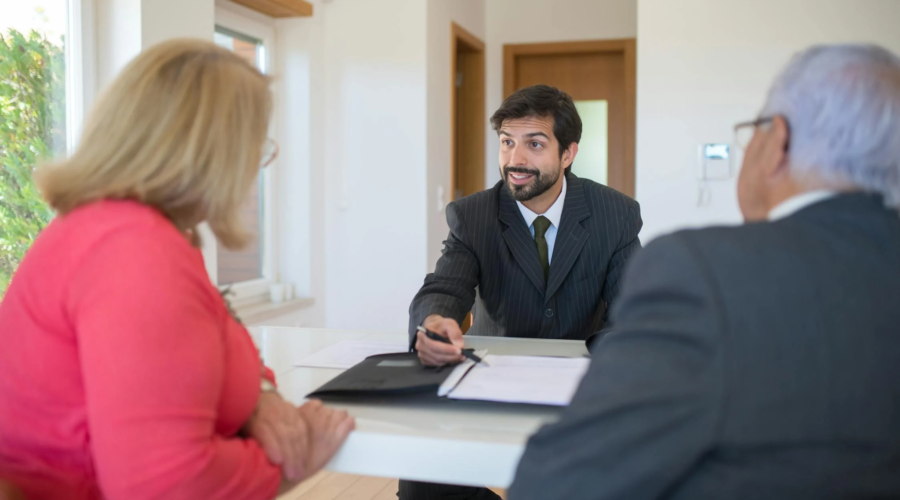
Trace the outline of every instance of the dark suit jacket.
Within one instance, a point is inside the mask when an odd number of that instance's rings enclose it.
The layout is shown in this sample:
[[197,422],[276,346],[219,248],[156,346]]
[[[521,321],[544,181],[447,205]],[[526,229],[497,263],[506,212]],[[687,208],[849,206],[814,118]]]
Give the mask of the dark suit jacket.
[[448,204],[446,211],[450,231],[434,273],[428,275],[410,307],[409,334],[414,344],[416,327],[430,314],[439,314],[462,322],[466,314],[472,309],[474,320],[470,335],[564,339],[584,339],[601,329],[606,319],[606,303],[612,303],[617,294],[619,279],[626,261],[641,246],[637,235],[642,225],[638,202],[616,191],[586,179],[580,179],[566,170],[567,192],[551,261],[549,276],[546,285],[534,240],[515,201],[502,181],[491,188]]
[[900,217],[876,196],[855,193],[823,201],[776,222],[675,233],[652,243],[632,261],[624,279],[622,295],[613,313],[615,328],[594,346],[592,366],[560,422],[541,429],[530,441],[509,494],[511,499],[794,499],[900,498]]

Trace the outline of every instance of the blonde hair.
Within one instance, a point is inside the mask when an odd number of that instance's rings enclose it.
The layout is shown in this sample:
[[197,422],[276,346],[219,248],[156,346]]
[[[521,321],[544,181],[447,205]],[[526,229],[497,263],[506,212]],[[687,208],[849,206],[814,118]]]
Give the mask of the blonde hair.
[[210,42],[192,39],[176,39],[153,46],[131,61],[98,101],[86,123],[80,145],[71,157],[60,163],[43,167],[36,172],[36,181],[46,201],[62,215],[82,205],[102,199],[132,199],[157,208],[196,245],[200,244],[196,226],[205,220],[219,241],[228,248],[240,248],[250,237],[239,219],[239,209],[255,183],[272,106],[269,79],[239,56]]

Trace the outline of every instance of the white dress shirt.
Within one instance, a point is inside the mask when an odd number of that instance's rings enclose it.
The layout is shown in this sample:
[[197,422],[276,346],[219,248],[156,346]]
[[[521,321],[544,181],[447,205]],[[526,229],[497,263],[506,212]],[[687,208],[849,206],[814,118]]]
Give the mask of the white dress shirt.
[[553,251],[562,213],[567,190],[567,184],[563,173],[563,182],[561,191],[558,197],[551,207],[543,214],[536,214],[518,201],[516,202],[533,238],[535,233],[533,223],[536,218],[542,215],[548,219],[551,223],[545,234],[545,238],[548,249],[548,263],[552,263]]
[[767,217],[769,221],[776,221],[788,217],[801,210],[807,207],[835,196],[838,192],[827,190],[817,190],[803,193],[792,197],[784,201],[775,207],[769,212]]

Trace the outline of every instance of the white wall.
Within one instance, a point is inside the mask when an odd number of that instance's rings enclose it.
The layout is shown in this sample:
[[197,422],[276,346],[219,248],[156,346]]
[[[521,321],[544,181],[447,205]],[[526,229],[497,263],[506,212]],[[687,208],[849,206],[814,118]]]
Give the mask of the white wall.
[[280,147],[276,189],[278,193],[277,220],[279,239],[280,281],[294,284],[296,296],[311,297],[316,301],[313,306],[291,316],[280,323],[289,326],[323,326],[325,322],[325,273],[324,260],[325,230],[324,223],[325,201],[325,177],[323,149],[324,126],[312,126],[314,116],[321,122],[324,116],[322,99],[312,99],[324,92],[323,77],[314,80],[313,75],[324,73],[321,41],[323,21],[321,15],[308,18],[285,19],[276,21],[277,37],[276,48],[279,72],[276,76],[276,98],[280,105],[275,111]]
[[315,154],[311,169],[324,171],[324,289],[326,327],[405,330],[408,319],[408,305],[421,283],[426,265],[427,236],[426,231],[426,3],[419,0],[341,0],[316,6],[315,17],[322,16],[323,74],[313,75],[313,100],[324,103],[313,114],[312,130],[322,127],[324,134],[316,136],[323,148]]
[[141,4],[142,26],[141,34],[142,46],[145,48],[167,39],[184,37],[212,39],[214,27],[214,2],[207,0],[142,0]]
[[95,0],[95,40],[97,53],[95,81],[99,91],[112,82],[115,76],[131,59],[141,51],[141,0]]
[[645,226],[641,236],[644,241],[678,228],[716,223],[736,223],[740,221],[733,180],[711,184],[712,198],[708,207],[697,207],[697,145],[707,142],[732,142],[733,123],[754,118],[762,105],[768,86],[793,53],[815,43],[853,42],[876,42],[900,54],[900,31],[896,28],[900,13],[900,2],[893,0],[693,0],[640,0],[638,10],[638,76],[637,197],[641,204]]
[[449,193],[450,171],[450,21],[485,39],[485,0],[380,1],[346,0],[324,4],[317,1],[313,18],[278,21],[279,76],[291,82],[291,88],[282,90],[278,126],[292,135],[281,139],[279,227],[281,237],[282,279],[296,283],[298,294],[315,298],[316,306],[266,323],[271,324],[405,330],[409,302],[440,253],[447,229],[444,213],[438,209],[437,186]]
[[[450,198],[452,138],[451,129],[451,63],[452,57],[451,22],[455,23],[481,40],[485,42],[485,3],[493,0],[428,0],[427,104],[428,158],[426,211],[428,228],[427,261],[423,274],[432,271],[443,247],[442,243],[449,232],[443,208]],[[439,189],[444,194],[439,201]]]
[[[488,0],[486,4],[487,44],[486,62],[487,66],[487,119],[501,105],[503,98],[503,44],[632,38],[637,34],[637,0]],[[487,134],[486,171],[486,180],[488,188],[500,180],[498,161],[499,144],[496,135],[488,126]],[[669,0],[673,4],[680,4],[680,0]]]
[[188,37],[211,39],[214,22],[214,2],[210,0],[94,0],[94,24],[96,32],[96,83],[101,89],[110,83],[122,68],[143,49],[169,38]]

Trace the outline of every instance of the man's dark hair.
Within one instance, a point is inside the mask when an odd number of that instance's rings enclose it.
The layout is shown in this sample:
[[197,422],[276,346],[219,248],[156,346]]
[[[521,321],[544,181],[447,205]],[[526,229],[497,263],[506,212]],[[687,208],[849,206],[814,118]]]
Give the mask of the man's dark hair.
[[559,143],[559,156],[573,143],[579,143],[582,132],[582,122],[573,102],[570,96],[557,88],[546,85],[537,85],[520,89],[505,99],[501,106],[490,118],[492,128],[498,132],[506,120],[530,117],[554,117],[553,132]]

